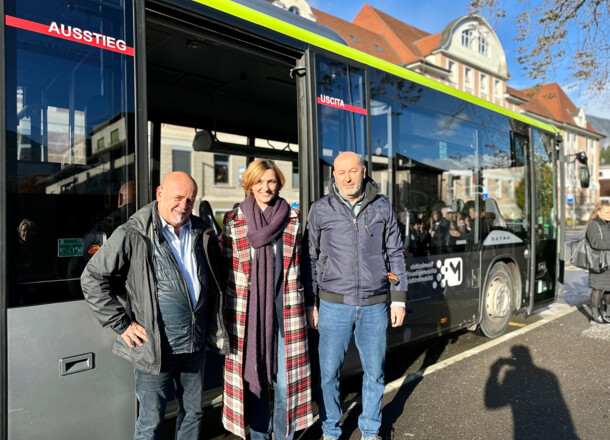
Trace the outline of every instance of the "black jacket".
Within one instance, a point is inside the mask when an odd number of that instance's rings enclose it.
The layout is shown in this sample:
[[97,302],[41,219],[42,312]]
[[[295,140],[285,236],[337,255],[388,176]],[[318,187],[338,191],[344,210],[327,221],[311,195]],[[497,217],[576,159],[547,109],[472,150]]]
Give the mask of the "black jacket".
[[[589,224],[586,230],[586,236],[592,249],[609,252],[610,250],[610,223],[596,217]],[[604,291],[610,291],[610,269],[608,269],[601,272],[602,273],[589,272],[589,287]]]
[[[119,335],[112,352],[131,361],[136,369],[158,375],[161,367],[161,332],[154,262],[153,236],[156,232],[153,211],[156,207],[156,202],[152,202],[138,211],[123,225],[118,228],[88,263],[81,277],[82,290],[88,303],[96,317],[104,327],[109,327]],[[208,276],[207,332],[207,346],[223,354],[229,353],[228,338],[222,315],[222,297],[220,293],[221,273],[219,269],[220,251],[217,237],[210,227],[201,233],[201,247],[205,255],[198,255],[198,264],[206,264]],[[148,341],[141,346],[129,347],[120,336],[134,320],[146,329]],[[190,216],[194,231],[203,227],[201,220],[195,216]]]

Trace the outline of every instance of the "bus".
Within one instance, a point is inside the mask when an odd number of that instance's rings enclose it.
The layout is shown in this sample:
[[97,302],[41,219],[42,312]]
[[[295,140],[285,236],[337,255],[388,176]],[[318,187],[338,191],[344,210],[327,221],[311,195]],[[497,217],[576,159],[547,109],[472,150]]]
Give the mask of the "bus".
[[[131,438],[137,412],[132,365],[110,353],[115,334],[99,326],[82,297],[79,278],[84,266],[119,224],[152,199],[162,177],[173,170],[187,171],[200,188],[195,209],[213,228],[227,211],[244,198],[240,175],[254,158],[275,159],[288,179],[281,195],[300,210],[305,222],[310,204],[327,192],[333,160],[340,151],[355,151],[364,158],[369,173],[392,203],[403,234],[409,281],[406,325],[389,331],[389,348],[464,328],[477,330],[492,338],[504,333],[512,313],[531,311],[554,301],[563,277],[562,212],[564,193],[561,140],[557,128],[510,111],[351,48],[336,32],[259,0],[3,0],[2,7],[0,90],[3,116],[0,120],[0,381],[0,439],[74,439],[83,437],[108,439]],[[221,359],[209,357],[206,369],[207,404],[220,401]],[[345,371],[357,370],[357,357],[347,357]]]

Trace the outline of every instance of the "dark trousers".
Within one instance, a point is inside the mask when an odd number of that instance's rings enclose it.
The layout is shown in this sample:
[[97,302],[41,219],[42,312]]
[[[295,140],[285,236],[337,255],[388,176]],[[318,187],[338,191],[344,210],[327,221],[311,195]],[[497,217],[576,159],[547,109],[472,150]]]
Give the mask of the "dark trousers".
[[161,424],[164,420],[167,401],[175,397],[179,407],[176,423],[176,440],[198,440],[202,416],[203,382],[203,370],[205,362],[205,350],[191,354],[163,355],[160,375],[146,373],[135,369],[136,387],[136,395],[139,402],[139,412],[134,436],[134,440],[159,440]]

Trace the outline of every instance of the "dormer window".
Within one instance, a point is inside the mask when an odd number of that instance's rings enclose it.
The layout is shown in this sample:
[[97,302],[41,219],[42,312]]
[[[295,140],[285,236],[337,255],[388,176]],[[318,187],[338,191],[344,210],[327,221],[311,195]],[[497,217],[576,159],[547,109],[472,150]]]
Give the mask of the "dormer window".
[[297,15],[301,15],[300,14],[299,8],[295,6],[292,6],[288,8],[288,11],[293,13]]
[[467,47],[465,48],[470,48],[473,36],[473,31],[471,30],[464,30],[462,33],[462,46]]
[[478,42],[478,53],[482,55],[487,56],[488,46],[487,40],[484,37],[480,36],[479,35]]

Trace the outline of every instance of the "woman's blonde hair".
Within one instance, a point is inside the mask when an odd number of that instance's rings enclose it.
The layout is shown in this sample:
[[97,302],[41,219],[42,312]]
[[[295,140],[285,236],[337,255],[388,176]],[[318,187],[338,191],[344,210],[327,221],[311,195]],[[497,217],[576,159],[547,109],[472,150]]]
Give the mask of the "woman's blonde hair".
[[285,184],[285,177],[274,161],[263,159],[257,159],[251,163],[242,175],[242,187],[245,191],[247,195],[251,195],[253,186],[258,183],[260,179],[267,170],[273,170],[278,181],[276,190],[277,189],[278,194]]
[[587,223],[588,224],[594,219],[598,216],[600,210],[604,207],[610,207],[610,201],[606,200],[599,200],[595,205],[590,215],[590,217]]

